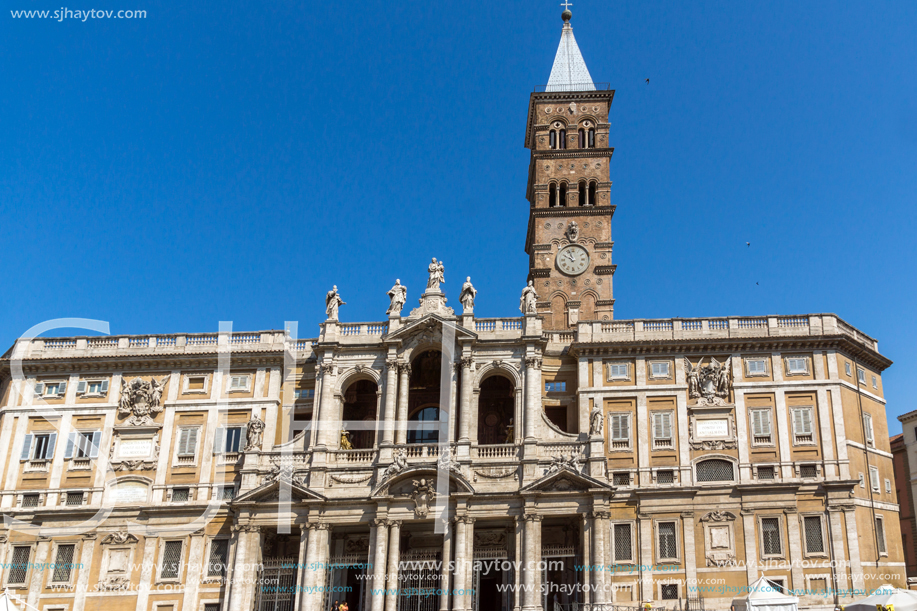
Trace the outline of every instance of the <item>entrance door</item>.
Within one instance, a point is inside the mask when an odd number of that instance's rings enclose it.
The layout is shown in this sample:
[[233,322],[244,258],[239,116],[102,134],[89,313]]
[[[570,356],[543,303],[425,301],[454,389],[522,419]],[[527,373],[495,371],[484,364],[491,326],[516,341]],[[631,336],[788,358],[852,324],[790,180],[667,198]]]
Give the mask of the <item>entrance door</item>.
[[366,599],[364,588],[367,578],[367,564],[360,562],[333,564],[328,569],[324,609],[330,609],[334,601],[341,603],[346,602],[350,611],[365,611],[364,603]]
[[512,608],[512,594],[506,585],[513,583],[512,571],[501,569],[504,560],[500,559],[475,560],[473,586],[474,590],[472,611],[507,611]]
[[298,564],[298,558],[265,558],[260,567],[256,592],[255,611],[293,611],[294,596],[296,581],[296,568]]
[[406,560],[403,556],[399,566],[399,578],[396,586],[401,589],[398,594],[398,611],[438,611],[440,600],[439,587],[440,589],[439,561],[421,560]]
[[579,582],[579,572],[575,570],[577,562],[576,555],[543,556],[545,567],[542,574],[543,580],[543,611],[575,611],[582,605],[582,594]]

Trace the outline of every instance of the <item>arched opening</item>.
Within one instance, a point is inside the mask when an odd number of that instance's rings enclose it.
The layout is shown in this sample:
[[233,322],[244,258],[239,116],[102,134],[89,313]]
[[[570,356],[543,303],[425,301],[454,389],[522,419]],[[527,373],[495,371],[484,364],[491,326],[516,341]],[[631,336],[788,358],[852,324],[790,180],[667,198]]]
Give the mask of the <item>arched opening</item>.
[[589,185],[588,206],[596,206],[597,187],[597,183],[595,181],[591,181]]
[[585,181],[580,181],[578,187],[578,192],[579,206],[584,206],[588,205],[587,196],[587,187]]
[[700,483],[707,482],[734,481],[735,475],[733,463],[727,460],[721,459],[709,459],[696,463],[696,481]]
[[595,320],[595,297],[591,294],[587,293],[582,297],[580,311],[579,320],[588,321]]
[[549,141],[550,149],[557,149],[557,134],[556,130],[551,129],[549,133]]
[[440,394],[441,352],[437,350],[427,350],[412,360],[411,367],[411,373],[409,379],[409,397],[408,404],[409,422],[407,434],[407,443],[414,444],[436,443],[439,439],[440,421],[440,412],[439,408]]
[[579,148],[586,148],[586,133],[584,129],[580,128],[578,131],[578,142]]
[[567,327],[566,314],[566,302],[563,296],[557,295],[551,299],[551,308],[553,323],[553,328],[558,329],[562,329]]
[[512,381],[501,375],[493,375],[481,382],[478,406],[478,424],[477,439],[479,445],[514,443],[514,424],[513,419],[515,400],[515,389]]
[[559,133],[559,148],[562,149],[566,149],[566,141],[567,133],[565,129],[561,129]]
[[549,207],[557,207],[557,187],[556,183],[551,183],[549,187]]
[[563,182],[560,186],[559,202],[559,206],[563,207],[567,206],[567,184]]
[[588,131],[588,148],[595,148],[595,129],[590,128]]
[[375,441],[375,426],[377,407],[377,384],[369,380],[358,380],[348,386],[343,396],[344,400],[342,419],[344,423],[342,428],[348,432],[348,437],[341,431],[341,447],[345,449],[344,437],[347,437],[353,449],[372,449]]

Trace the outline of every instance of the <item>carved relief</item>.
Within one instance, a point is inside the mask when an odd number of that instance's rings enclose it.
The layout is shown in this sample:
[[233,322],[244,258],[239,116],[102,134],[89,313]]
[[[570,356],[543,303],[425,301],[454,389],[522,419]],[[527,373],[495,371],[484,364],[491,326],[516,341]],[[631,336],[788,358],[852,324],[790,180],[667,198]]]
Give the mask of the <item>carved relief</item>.
[[692,365],[689,359],[685,356],[685,368],[688,384],[689,398],[695,399],[698,406],[721,406],[726,405],[726,400],[729,396],[731,385],[731,357],[721,364],[713,357],[709,365],[703,366],[703,357],[696,366]]
[[432,479],[429,483],[426,479],[412,481],[413,489],[410,495],[415,504],[414,515],[418,518],[426,518],[429,512],[429,506],[437,494],[432,484]]
[[158,426],[153,419],[157,415],[163,411],[162,401],[163,391],[169,376],[165,376],[158,381],[154,378],[147,382],[138,377],[128,382],[125,377],[121,379],[122,384],[118,412],[120,417],[131,417],[124,423],[129,426]]
[[130,544],[134,544],[139,541],[137,537],[125,531],[120,531],[109,534],[100,541],[100,545],[118,544],[116,545]]

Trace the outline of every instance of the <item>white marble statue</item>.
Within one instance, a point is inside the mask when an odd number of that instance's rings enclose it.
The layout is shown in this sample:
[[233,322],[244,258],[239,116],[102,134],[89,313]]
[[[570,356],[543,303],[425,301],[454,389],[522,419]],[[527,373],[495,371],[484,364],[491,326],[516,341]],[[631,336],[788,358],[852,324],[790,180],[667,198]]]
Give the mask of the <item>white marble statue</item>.
[[439,285],[444,282],[444,265],[442,261],[438,262],[436,258],[433,258],[431,263],[428,267],[429,277],[427,285],[427,289],[439,290]]
[[256,415],[250,419],[247,425],[246,438],[246,444],[242,451],[246,452],[254,450],[260,450],[262,443],[263,434],[266,424]]
[[473,286],[470,280],[470,277],[466,277],[466,281],[463,285],[459,300],[463,307],[465,312],[472,312],[474,307],[474,302],[477,291]]
[[336,284],[332,290],[327,293],[326,300],[326,312],[328,320],[338,320],[338,312],[339,306],[346,304],[339,295]]
[[603,433],[603,427],[604,419],[603,410],[600,405],[595,405],[591,411],[590,418],[590,436],[601,436]]
[[520,300],[520,311],[524,314],[532,314],[536,313],[536,303],[538,296],[534,288],[532,280],[529,280],[527,286],[523,289]]
[[406,287],[400,283],[400,279],[396,279],[396,283],[387,294],[390,298],[390,306],[387,311],[387,315],[400,315],[406,301]]

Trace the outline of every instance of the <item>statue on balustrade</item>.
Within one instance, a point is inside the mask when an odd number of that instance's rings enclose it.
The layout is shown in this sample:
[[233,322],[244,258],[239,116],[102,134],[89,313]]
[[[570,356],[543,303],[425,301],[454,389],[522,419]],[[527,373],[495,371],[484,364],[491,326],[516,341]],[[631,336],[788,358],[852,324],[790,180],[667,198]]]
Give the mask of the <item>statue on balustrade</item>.
[[515,443],[514,432],[514,421],[511,417],[508,425],[504,427],[505,437],[504,443],[509,444]]
[[338,310],[340,306],[346,304],[340,296],[336,284],[332,290],[327,293],[326,298],[326,309],[327,319],[334,321],[338,320]]
[[444,282],[444,263],[441,261],[438,262],[436,258],[433,258],[431,263],[428,267],[429,276],[427,285],[427,289],[439,290],[439,285]]
[[341,433],[340,442],[340,450],[350,450],[354,449],[351,440],[351,433],[345,429],[342,429]]
[[534,288],[532,280],[529,280],[527,286],[523,289],[520,300],[520,311],[524,314],[532,314],[536,313],[536,304],[538,296]]
[[396,279],[396,283],[387,294],[390,298],[390,306],[387,311],[387,315],[393,315],[400,316],[402,310],[406,301],[406,287],[400,283],[400,279]]
[[462,289],[459,299],[464,309],[465,314],[473,312],[475,296],[477,292],[470,281],[470,277],[467,277]]

